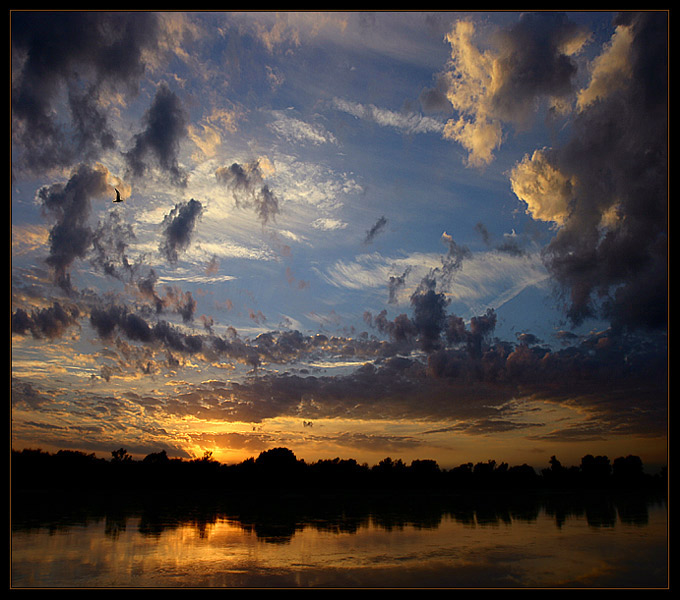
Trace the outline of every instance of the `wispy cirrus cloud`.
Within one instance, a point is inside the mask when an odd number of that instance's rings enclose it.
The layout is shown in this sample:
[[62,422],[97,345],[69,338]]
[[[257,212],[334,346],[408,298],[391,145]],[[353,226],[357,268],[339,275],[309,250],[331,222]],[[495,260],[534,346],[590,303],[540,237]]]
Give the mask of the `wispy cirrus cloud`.
[[408,111],[401,112],[377,107],[371,104],[364,104],[339,98],[334,98],[332,104],[335,109],[346,113],[357,118],[371,122],[384,127],[389,127],[410,134],[442,133],[444,129],[444,123],[432,117]]
[[[499,307],[514,297],[527,287],[541,284],[548,279],[549,275],[538,252],[533,252],[522,256],[493,251],[476,253],[465,259],[448,284],[442,288],[452,300],[476,306],[486,305]],[[339,260],[321,273],[325,280],[336,287],[354,290],[384,290],[387,298],[391,279],[407,274],[403,279],[396,297],[405,302],[416,287],[435,269],[441,268],[443,255],[435,253],[413,253],[405,256],[391,257],[376,252],[358,255],[353,261]]]
[[298,143],[315,145],[324,144],[337,144],[337,140],[335,136],[322,125],[317,123],[309,123],[280,111],[273,111],[274,120],[268,126],[273,132],[287,140]]

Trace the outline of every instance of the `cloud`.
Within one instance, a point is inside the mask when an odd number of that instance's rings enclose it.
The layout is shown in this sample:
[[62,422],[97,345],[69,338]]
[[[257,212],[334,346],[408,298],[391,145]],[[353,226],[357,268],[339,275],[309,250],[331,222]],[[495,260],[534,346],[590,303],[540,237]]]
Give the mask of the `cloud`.
[[429,353],[438,348],[439,348],[442,329],[446,320],[446,308],[449,302],[443,293],[438,293],[432,288],[414,293],[411,299],[411,304],[413,308],[413,324],[419,338],[419,343],[422,350]]
[[563,225],[568,218],[571,207],[574,181],[560,171],[550,162],[548,150],[536,150],[530,158],[527,154],[513,169],[510,176],[511,187],[516,196],[527,205],[527,211],[534,219]]
[[[241,339],[233,328],[228,328],[227,334],[219,335],[210,332],[196,333],[182,329],[163,319],[153,320],[142,310],[135,312],[126,306],[110,302],[97,302],[88,308],[90,325],[101,340],[120,342],[120,337],[147,350],[171,353],[175,362],[181,357],[190,358],[194,361],[218,362],[225,365],[231,360],[254,369],[267,364],[294,364],[327,355],[337,358],[351,358],[355,360],[367,360],[390,353],[388,343],[375,340],[356,340],[345,338],[330,338],[320,335],[304,335],[297,330],[264,332],[251,339]],[[175,310],[185,309],[182,315],[184,321],[191,319],[196,305],[191,294],[174,294]],[[145,360],[134,367],[147,372],[153,362],[152,355],[147,352],[140,352]],[[255,322],[261,325],[266,319],[261,311],[249,309],[249,316]],[[125,356],[135,355],[135,351],[130,347],[125,349]],[[24,335],[31,330],[25,326],[19,333]],[[18,323],[26,317],[22,313],[17,316]],[[130,368],[129,361],[125,359],[126,368]]]
[[54,339],[63,336],[66,329],[79,323],[80,311],[76,306],[65,306],[59,302],[54,302],[52,306],[42,309],[34,310],[30,313],[20,308],[12,314],[11,323],[12,333],[23,335],[30,333],[35,339]]
[[459,142],[468,152],[468,162],[474,166],[482,166],[490,163],[503,138],[503,122],[523,124],[532,112],[538,99],[547,99],[552,103],[563,102],[573,94],[573,85],[576,69],[572,56],[580,50],[587,38],[585,31],[571,22],[561,13],[529,13],[523,13],[517,23],[495,36],[490,47],[481,50],[476,44],[475,27],[472,21],[462,20],[456,22],[446,38],[451,46],[451,69],[440,76],[437,89],[443,89],[455,113],[446,123],[443,134],[445,138]]
[[[210,203],[233,202],[244,214],[224,209],[224,221],[210,224],[212,240],[201,239],[202,264],[192,271],[176,264],[191,247],[208,206],[194,199],[137,214],[135,203],[110,205],[112,176],[104,167],[80,165],[66,182],[42,186],[35,199],[50,228],[35,230],[31,248],[48,247],[47,263],[68,299],[38,298],[37,286],[45,281],[39,265],[20,266],[30,255],[15,253],[13,331],[15,404],[23,410],[34,407],[31,423],[64,442],[77,425],[64,426],[76,395],[82,411],[105,417],[82,427],[83,435],[106,452],[129,415],[144,409],[147,428],[145,446],[170,439],[162,427],[183,416],[239,423],[277,418],[314,423],[314,434],[322,434],[325,419],[380,428],[367,420],[408,420],[410,428],[439,428],[465,435],[518,431],[537,440],[572,440],[630,434],[665,435],[666,424],[667,338],[634,336],[639,327],[667,327],[667,25],[664,14],[623,14],[609,43],[590,65],[577,55],[588,37],[563,15],[534,13],[486,40],[470,23],[460,21],[450,30],[451,66],[421,98],[423,110],[438,110],[447,123],[409,111],[390,111],[371,104],[332,100],[334,109],[400,133],[445,135],[464,145],[470,164],[487,165],[507,138],[509,126],[525,126],[532,110],[547,108],[551,117],[570,106],[555,146],[533,149],[509,171],[511,188],[532,219],[550,224],[553,240],[542,255],[518,233],[494,236],[481,223],[478,230],[489,251],[474,253],[444,232],[441,252],[382,255],[376,252],[334,260],[319,251],[307,254],[311,268],[334,287],[328,297],[306,294],[306,301],[333,302],[366,290],[365,331],[313,335],[300,323],[261,303],[270,286],[245,290],[235,282],[219,288],[216,283],[242,277],[240,260],[281,260],[273,249],[248,247],[248,228],[224,229],[229,216],[269,225],[287,207],[281,236],[312,247],[312,230],[300,235],[299,225],[324,232],[348,229],[347,215],[339,215],[345,199],[369,189],[326,161],[332,156],[351,157],[334,151],[317,164],[280,154],[275,169],[267,160],[225,161],[221,153],[245,131],[235,128],[237,111],[213,111],[192,129],[181,98],[161,83],[124,157],[131,176],[145,178],[158,170],[178,187],[190,183],[180,161],[182,140],[189,136],[202,173],[214,174],[220,191],[205,190]],[[40,14],[16,13],[21,30],[13,41],[13,141],[23,141],[23,165],[42,169],[94,158],[121,145],[112,132],[114,110],[123,107],[147,70],[162,63],[146,60],[159,46],[159,15],[57,14],[54,22]],[[568,314],[575,324],[591,316],[608,317],[615,328],[586,339],[560,331],[565,346],[556,351],[526,331],[508,341],[498,339],[503,303],[550,275],[564,288]],[[339,141],[315,120],[303,121],[282,110],[268,129],[300,148],[331,149]],[[78,260],[87,260],[113,289],[75,293],[70,280]],[[342,435],[334,441],[353,446],[417,444],[420,438],[361,433]],[[244,320],[248,338],[202,311],[232,309],[238,293],[250,299],[227,316]],[[306,304],[303,313],[326,330],[341,325],[338,313]],[[269,49],[296,47],[292,28],[267,27]],[[158,249],[170,269],[146,266],[145,256],[130,256],[135,248]],[[547,406],[567,409],[569,418],[551,428],[540,422]],[[241,434],[214,435],[216,443],[251,448]],[[307,285],[298,261],[283,281],[300,288]],[[172,372],[172,392],[141,379]],[[216,74],[179,72],[177,85],[189,84]],[[382,216],[366,234],[368,244],[385,230],[387,218]],[[208,96],[208,101],[235,105],[241,79],[231,98]],[[70,376],[89,377],[87,391],[68,384]],[[15,215],[31,208],[17,189]],[[42,384],[39,378],[60,369],[62,381]],[[141,236],[154,231],[160,235],[136,245],[135,219]],[[92,353],[83,349],[86,334],[99,337]],[[155,386],[148,396],[132,391],[128,381],[137,378],[136,389]],[[281,438],[261,435],[253,448]],[[121,157],[109,151],[107,166]],[[181,68],[195,60],[186,52]],[[207,285],[209,291],[179,287]]]
[[[448,252],[442,259],[442,266],[430,269],[410,297],[410,304],[413,311],[413,318],[401,314],[391,323],[386,318],[386,311],[382,311],[374,321],[370,313],[365,313],[364,318],[367,323],[374,325],[381,331],[400,343],[417,343],[418,348],[428,355],[442,348],[445,329],[448,330],[447,336],[448,341],[461,341],[458,336],[452,334],[452,326],[460,327],[462,320],[454,315],[450,316],[446,313],[450,300],[443,291],[437,291],[438,281],[446,287],[450,284],[453,273],[461,268],[463,259],[471,254],[469,250],[456,244],[452,237],[444,233],[442,238],[448,247]],[[485,335],[495,327],[495,313],[491,312],[484,317],[473,317],[471,324],[472,335],[477,336],[481,330],[481,336]],[[407,272],[399,279],[390,278],[390,300],[393,300],[394,285],[402,285]],[[483,327],[481,323],[491,323],[491,327]]]
[[220,167],[216,170],[215,175],[218,181],[226,186],[232,193],[235,202],[238,207],[246,206],[255,210],[261,223],[265,225],[279,213],[279,200],[264,181],[262,161],[256,160],[244,165],[235,162],[226,167]]
[[403,256],[389,257],[376,252],[358,255],[353,261],[339,260],[318,273],[324,281],[337,288],[352,290],[378,290],[387,288],[389,304],[401,304],[403,300],[407,301],[416,288],[426,289],[434,283],[438,291],[444,291],[452,302],[464,304],[470,307],[470,315],[491,306],[498,308],[531,286],[544,285],[550,277],[538,250],[532,247],[517,249],[494,247],[492,251],[469,253],[467,247],[456,244],[452,249],[452,254],[414,253]]
[[387,318],[387,311],[384,310],[374,317],[368,310],[364,315],[365,322],[399,344],[400,352],[407,353],[417,348],[429,356],[431,360],[443,360],[447,354],[435,354],[449,346],[466,345],[471,356],[479,358],[482,352],[482,342],[493,333],[496,323],[496,315],[494,309],[488,309],[484,315],[472,317],[468,331],[462,318],[454,314],[447,314],[447,309],[450,303],[443,292],[437,292],[433,285],[428,289],[420,288],[413,293],[410,299],[413,317],[401,313],[391,321]]
[[579,91],[577,105],[579,110],[583,110],[599,99],[604,99],[613,92],[621,88],[632,75],[631,60],[631,49],[633,41],[633,34],[630,28],[620,24],[616,29],[609,44],[602,53],[593,61],[591,69],[591,78],[589,86]]
[[12,252],[13,256],[17,256],[34,251],[47,245],[49,236],[49,230],[43,225],[18,225],[12,224]]
[[332,106],[336,109],[349,114],[357,118],[370,121],[384,127],[390,127],[411,134],[439,133],[443,132],[444,124],[433,118],[410,112],[398,112],[380,108],[373,105],[366,105],[334,97]]
[[411,270],[409,266],[400,276],[390,276],[388,283],[388,288],[389,294],[388,303],[393,304],[397,303],[398,299],[399,290],[405,286],[406,278]]
[[498,252],[516,256],[521,256],[526,254],[526,249],[521,246],[520,236],[517,235],[514,230],[510,233],[505,233],[501,242],[494,245],[491,242],[491,235],[485,225],[480,222],[475,226],[475,230],[479,233],[486,245],[491,246]]
[[134,276],[135,266],[130,260],[127,254],[127,250],[131,242],[135,240],[135,234],[131,225],[123,222],[120,213],[116,211],[111,211],[100,222],[92,234],[92,254],[91,263],[107,275],[119,279]]
[[579,110],[574,117],[571,136],[559,147],[541,150],[524,159],[513,172],[513,189],[527,204],[535,218],[554,221],[560,227],[544,253],[546,266],[565,291],[568,316],[575,324],[594,316],[608,318],[614,327],[627,329],[667,327],[667,167],[667,16],[663,13],[623,13],[612,42],[595,62],[589,87],[580,97]]
[[142,177],[149,171],[149,158],[166,174],[170,176],[172,184],[184,188],[187,183],[187,175],[178,162],[178,156],[180,143],[188,134],[188,116],[176,94],[164,82],[159,85],[152,103],[144,116],[145,129],[134,137],[134,142],[132,148],[124,154],[129,171],[133,177]]
[[301,43],[300,36],[300,32],[296,26],[290,24],[287,14],[276,13],[275,21],[270,28],[267,28],[268,23],[257,21],[252,24],[254,28],[258,39],[270,53],[274,53],[281,46],[297,48]]
[[[13,65],[12,102],[13,136],[22,146],[21,165],[34,171],[66,166],[88,158],[96,158],[102,150],[114,148],[116,142],[104,110],[106,94],[134,93],[145,69],[144,56],[157,48],[160,31],[157,14],[150,12],[139,13],[95,12],[19,12],[12,13],[12,57]],[[69,111],[63,121],[56,117],[64,92]]]
[[[447,38],[451,46],[451,69],[440,77],[439,88],[444,87],[456,115],[447,122],[444,135],[461,143],[468,151],[471,165],[488,165],[502,141],[504,124],[523,125],[542,100],[569,117],[571,127],[561,146],[536,149],[515,165],[510,174],[511,189],[534,219],[554,224],[556,235],[544,252],[545,265],[565,294],[565,310],[575,325],[589,318],[605,318],[619,328],[660,328],[667,323],[667,14],[658,12],[629,13],[617,17],[613,37],[591,64],[589,84],[579,91],[575,57],[589,38],[584,31],[560,13],[525,13],[518,22],[489,39],[489,47],[480,48],[472,21],[457,21]],[[505,245],[508,250],[517,250],[517,245]]]
[[[467,327],[457,315],[446,313],[446,301],[434,291],[414,298],[413,316],[402,315],[390,322],[383,314],[371,319],[371,324],[389,334],[392,342],[301,334],[298,330],[264,333],[251,340],[239,338],[234,331],[220,337],[208,331],[201,334],[186,332],[165,321],[153,322],[121,305],[95,306],[89,310],[89,323],[103,340],[115,340],[121,353],[119,377],[131,367],[153,373],[160,367],[148,349],[156,348],[165,354],[168,367],[178,368],[182,355],[194,361],[237,361],[255,368],[271,363],[294,366],[330,355],[365,364],[343,375],[301,376],[276,369],[238,383],[209,382],[183,388],[187,391],[162,400],[163,412],[234,422],[256,422],[281,416],[312,420],[327,418],[362,419],[406,418],[464,423],[469,434],[537,426],[535,422],[519,419],[511,404],[518,398],[533,402],[549,402],[575,408],[588,419],[599,419],[601,433],[628,435],[635,420],[651,435],[659,434],[665,423],[664,385],[665,355],[660,344],[648,340],[599,335],[560,351],[551,351],[529,336],[514,344],[494,339],[495,315],[492,310],[470,320]],[[15,334],[57,337],[76,324],[83,313],[73,307],[55,307],[29,315],[21,310],[12,315]],[[102,369],[102,377],[113,377],[118,370],[110,364]],[[131,345],[123,344],[123,338],[141,347],[139,352]]]
[[192,293],[188,291],[184,292],[178,289],[170,287],[166,287],[166,304],[170,304],[181,317],[184,323],[192,322],[196,309],[197,303],[193,297]]
[[366,245],[371,244],[375,238],[386,226],[388,221],[385,216],[381,216],[377,221],[366,233],[363,243]]
[[498,37],[499,54],[496,58],[499,77],[493,81],[492,112],[503,120],[518,123],[524,122],[533,112],[535,99],[545,98],[553,105],[571,97],[573,93],[577,67],[573,57],[580,52],[590,36],[590,32],[570,20],[568,14],[557,12],[526,12],[521,15],[518,21],[506,30],[501,31]]
[[440,257],[440,266],[431,268],[427,274],[422,279],[418,287],[418,292],[425,293],[435,289],[439,284],[440,288],[447,289],[451,286],[453,275],[461,269],[464,259],[471,257],[473,255],[466,246],[462,246],[456,243],[450,235],[444,232],[441,238],[442,242],[448,246],[448,252]]
[[197,305],[197,303],[190,291],[183,291],[177,287],[169,285],[163,286],[163,294],[161,295],[156,288],[158,281],[158,276],[154,270],[151,268],[145,277],[139,277],[136,282],[137,289],[139,296],[143,301],[150,302],[154,313],[159,315],[165,312],[169,309],[181,315],[183,322],[187,323],[193,320]]
[[308,143],[315,145],[330,143],[335,144],[337,141],[334,135],[319,124],[311,124],[287,115],[280,111],[273,112],[275,119],[268,127],[281,137],[289,141],[303,144]]
[[69,101],[72,121],[76,134],[78,155],[86,159],[97,158],[102,150],[109,150],[115,148],[116,144],[115,136],[107,121],[107,117],[100,106],[99,92],[95,85],[90,84],[88,88],[84,91],[73,89],[69,89]]
[[[564,439],[576,429],[573,421],[564,424],[563,432],[531,433],[539,424],[535,418],[529,422],[514,405],[518,399],[532,403],[552,403],[579,411],[584,425],[597,419],[601,435],[630,435],[634,423],[642,424],[647,436],[662,433],[665,427],[664,378],[666,359],[662,342],[599,334],[561,351],[551,351],[532,336],[523,336],[519,343],[504,342],[493,337],[497,316],[491,309],[465,323],[459,316],[447,312],[448,304],[443,294],[432,289],[412,296],[412,315],[403,314],[390,321],[384,311],[375,317],[367,315],[367,323],[389,336],[387,342],[363,335],[356,338],[302,334],[299,330],[265,332],[252,339],[241,339],[233,329],[221,336],[206,328],[198,335],[161,320],[155,322],[119,304],[95,305],[85,312],[63,307],[29,314],[19,310],[12,316],[15,334],[49,335],[53,340],[89,312],[89,323],[102,340],[116,341],[100,374],[103,378],[123,377],[126,370],[153,373],[164,367],[174,369],[201,361],[224,364],[232,360],[264,371],[239,383],[212,381],[184,386],[184,391],[161,399],[138,399],[140,403],[150,402],[167,416],[182,415],[227,422],[258,422],[282,416],[308,420],[339,418],[350,420],[405,418],[423,422],[453,423],[456,429],[469,435],[525,429],[535,439]],[[362,366],[340,374],[317,376],[295,374],[292,367],[319,362],[324,355]],[[287,370],[267,369],[268,364],[287,365]],[[116,347],[120,354],[117,366],[112,361]],[[31,401],[20,394],[16,402]]]
[[156,313],[162,312],[164,304],[163,300],[157,295],[155,288],[158,278],[156,272],[152,269],[150,269],[149,273],[144,277],[139,278],[137,282],[137,289],[143,299],[151,301],[155,308]]
[[348,262],[343,260],[339,260],[320,274],[328,283],[336,287],[358,290],[382,287],[392,274],[393,270],[389,261],[378,253],[358,255],[354,261]]
[[[608,344],[588,345],[553,353],[539,346],[493,344],[483,337],[492,323],[485,314],[477,330],[466,330],[468,338],[459,348],[451,346],[433,351],[424,362],[415,358],[395,355],[374,363],[367,363],[349,373],[340,375],[302,376],[290,373],[266,373],[242,382],[204,384],[167,402],[167,411],[232,422],[258,422],[277,417],[290,417],[312,421],[326,419],[369,420],[409,419],[423,422],[452,422],[469,435],[518,430],[537,439],[543,434],[535,433],[539,417],[528,420],[516,401],[559,404],[578,410],[583,416],[581,425],[597,421],[600,435],[631,435],[635,418],[642,419],[647,435],[660,435],[665,431],[665,412],[658,384],[642,373],[663,373],[665,361],[659,354],[631,353],[629,345]],[[309,344],[297,335],[294,348],[298,349]],[[573,421],[564,424],[565,433],[575,426]],[[570,380],[569,390],[564,389],[564,379]],[[620,383],[614,390],[612,380]]]
[[311,223],[313,228],[325,231],[330,231],[347,228],[348,224],[345,222],[338,219],[330,218],[318,218]]
[[49,253],[45,261],[52,269],[54,282],[65,291],[73,292],[70,270],[77,259],[88,259],[95,269],[107,276],[122,280],[132,280],[140,270],[142,257],[133,261],[128,252],[130,245],[137,239],[131,224],[124,222],[122,213],[114,208],[104,215],[95,226],[91,221],[92,213],[99,209],[93,203],[104,198],[110,198],[113,193],[112,177],[106,168],[98,164],[93,167],[81,164],[74,170],[66,183],[56,183],[39,189],[36,196],[48,221],[53,221],[48,234]]
[[196,224],[203,211],[203,207],[200,201],[192,199],[187,202],[176,204],[170,213],[165,216],[163,223],[164,228],[163,233],[163,240],[160,245],[159,250],[171,263],[177,263],[179,253],[184,251],[189,247]]
[[101,197],[111,193],[111,187],[108,182],[108,171],[100,166],[93,168],[81,164],[72,174],[66,185],[60,183],[42,187],[38,192],[37,196],[46,215],[55,222],[50,231],[50,251],[46,261],[53,269],[57,284],[64,289],[71,290],[69,268],[76,259],[85,257],[90,250],[93,238],[93,232],[88,222],[91,212],[91,202],[93,198]]
[[236,108],[225,109],[213,107],[210,112],[197,124],[188,124],[187,133],[192,142],[195,144],[199,152],[195,159],[200,161],[201,155],[211,158],[216,156],[223,142],[223,137],[225,133],[232,133],[236,132],[238,119],[240,115],[240,110]]

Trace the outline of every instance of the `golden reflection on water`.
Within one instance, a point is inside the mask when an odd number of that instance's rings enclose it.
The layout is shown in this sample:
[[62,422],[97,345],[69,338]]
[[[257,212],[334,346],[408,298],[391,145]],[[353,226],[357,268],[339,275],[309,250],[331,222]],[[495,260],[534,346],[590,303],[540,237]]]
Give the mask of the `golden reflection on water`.
[[642,519],[621,518],[622,510],[600,521],[582,513],[562,516],[542,509],[532,517],[503,514],[494,519],[481,513],[443,514],[432,520],[412,521],[368,514],[346,521],[336,519],[270,523],[219,516],[186,520],[149,519],[146,515],[122,515],[101,517],[66,526],[14,528],[12,539],[12,587],[471,587],[546,587],[569,586],[612,587],[665,587],[667,579],[666,506],[651,506]]

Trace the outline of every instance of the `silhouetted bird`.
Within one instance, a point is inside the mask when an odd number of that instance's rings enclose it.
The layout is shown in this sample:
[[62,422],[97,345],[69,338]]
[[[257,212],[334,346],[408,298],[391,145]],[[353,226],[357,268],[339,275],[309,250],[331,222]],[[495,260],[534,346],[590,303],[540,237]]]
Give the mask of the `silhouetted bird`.
[[119,191],[115,188],[114,188],[116,192],[116,199],[112,201],[115,202],[122,202],[122,200]]

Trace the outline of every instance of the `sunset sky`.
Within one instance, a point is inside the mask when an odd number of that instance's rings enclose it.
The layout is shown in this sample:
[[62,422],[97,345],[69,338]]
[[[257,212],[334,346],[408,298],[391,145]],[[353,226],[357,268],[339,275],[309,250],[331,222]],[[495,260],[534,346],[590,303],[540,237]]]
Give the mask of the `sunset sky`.
[[374,464],[383,458],[434,459],[444,468],[490,459],[544,468],[552,455],[571,465],[586,454],[639,455],[646,465],[665,464],[667,433],[667,165],[667,13],[243,12],[12,12],[11,424],[12,448],[75,449],[107,458],[121,446],[138,458],[164,449],[172,457],[195,458],[209,451],[219,462],[234,463],[281,445],[307,461],[338,457]]

